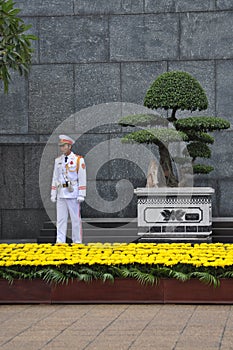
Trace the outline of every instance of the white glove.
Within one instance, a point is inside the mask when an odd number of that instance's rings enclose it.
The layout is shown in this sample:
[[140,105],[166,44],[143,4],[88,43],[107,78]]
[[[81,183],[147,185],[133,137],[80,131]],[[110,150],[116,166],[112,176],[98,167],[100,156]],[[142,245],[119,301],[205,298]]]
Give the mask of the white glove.
[[84,197],[82,196],[78,196],[77,201],[79,202],[83,202],[84,201]]
[[55,196],[51,196],[51,200],[54,204],[56,201],[56,197]]

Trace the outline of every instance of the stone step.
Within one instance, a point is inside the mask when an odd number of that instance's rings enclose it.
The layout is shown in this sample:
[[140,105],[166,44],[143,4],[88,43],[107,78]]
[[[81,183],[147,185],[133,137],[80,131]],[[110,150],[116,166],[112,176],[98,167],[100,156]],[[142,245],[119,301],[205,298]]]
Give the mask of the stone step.
[[55,243],[56,241],[56,237],[54,236],[39,236],[37,239],[37,243]]
[[[89,237],[90,236],[125,236],[125,235],[129,236],[133,236],[137,235],[137,229],[131,228],[120,228],[122,229],[116,228],[110,228],[106,229],[100,228],[96,228],[94,229],[83,229],[83,233],[84,235]],[[56,234],[56,229],[41,229],[41,235],[44,236],[55,236]],[[70,236],[71,236],[71,229],[68,229],[67,231],[67,235]]]
[[[137,228],[137,218],[84,218],[83,220],[82,218],[83,228],[92,228],[89,226],[93,226],[93,228],[97,227],[110,228],[119,227],[123,227],[127,225],[127,227]],[[48,221],[46,222],[45,222],[43,227],[44,229],[48,229],[56,227],[56,222]],[[68,221],[68,226],[72,224]]]
[[212,242],[215,243],[233,243],[233,236],[225,236],[223,235],[219,236],[215,235],[217,236],[212,236]]
[[[127,226],[133,227],[137,227],[137,218],[83,218],[82,220],[84,227],[86,223],[97,227],[116,227],[127,224]],[[212,220],[212,226],[218,228],[233,228],[233,217],[213,217]],[[57,225],[55,221],[48,221],[44,223],[44,228],[52,228]],[[67,224],[71,224],[70,220]]]
[[[83,230],[87,231],[85,232],[97,231],[103,231],[114,230],[114,229],[119,231],[119,232],[123,230],[129,230],[136,231],[138,230],[137,225],[130,225],[118,226],[108,227],[92,226],[88,225],[88,226],[84,224],[83,226],[82,224]],[[233,226],[231,227],[212,227],[212,230],[213,234],[229,234],[229,235],[233,234]],[[49,226],[45,225],[45,227],[40,231],[52,231],[56,232],[56,226]],[[68,225],[68,230],[71,230],[71,225]]]
[[[89,243],[95,243],[99,242],[104,243],[116,243],[114,242],[121,243],[128,243],[135,242],[138,240],[138,236],[130,236],[124,235],[126,236],[84,236],[83,238],[83,242],[84,244]],[[56,239],[56,237],[54,236],[41,236],[39,237],[38,238],[37,243],[55,243]],[[72,243],[72,240],[68,237],[67,236],[66,242],[68,243]]]
[[212,227],[215,228],[232,228],[233,230],[233,218],[231,217],[221,217],[223,218],[219,217],[214,217],[212,220]]
[[139,237],[146,238],[170,238],[178,238],[178,239],[182,238],[186,239],[187,238],[204,238],[209,236],[209,234],[205,232],[195,233],[197,232],[184,233],[174,232],[158,233],[154,233],[154,232],[151,234],[145,234],[139,235]]
[[[172,236],[154,236],[152,239],[151,236],[146,237],[138,235],[137,218],[82,218],[83,226],[83,235],[85,243],[94,242],[131,242],[144,239],[148,242],[150,240],[160,242],[192,242],[206,242],[206,235],[205,233],[195,236],[195,233],[185,235],[185,237],[183,234],[175,236],[172,232]],[[233,217],[214,217],[212,221],[212,241],[215,242],[233,243]],[[41,235],[38,238],[38,242],[55,242],[56,230],[55,222],[48,222],[50,221],[44,223],[44,227],[41,231]],[[68,225],[67,240],[71,242],[71,224],[69,221]]]
[[168,237],[141,237],[140,239],[139,237],[138,243],[204,243],[211,242],[211,238],[201,237],[192,237],[194,238],[189,237],[183,238],[185,237],[174,237],[176,238]]
[[0,244],[4,243],[7,244],[18,244],[33,243],[37,243],[37,239],[33,239],[27,238],[29,239],[0,239]]
[[83,238],[83,243],[95,243],[99,242],[104,243],[132,243],[137,241],[138,240],[138,236],[130,236],[124,235],[126,236],[96,236],[98,237],[91,236],[87,236]]
[[231,228],[227,228],[225,227],[223,228],[212,228],[213,234],[213,236],[233,236],[233,230],[232,226]]
[[215,228],[233,228],[233,222],[224,222],[226,223],[218,222],[212,222],[212,227]]

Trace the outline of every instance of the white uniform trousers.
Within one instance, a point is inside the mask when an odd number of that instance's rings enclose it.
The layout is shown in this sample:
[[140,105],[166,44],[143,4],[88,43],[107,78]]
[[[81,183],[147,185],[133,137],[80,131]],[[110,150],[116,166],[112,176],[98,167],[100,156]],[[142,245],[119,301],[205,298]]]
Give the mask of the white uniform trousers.
[[76,198],[58,198],[57,201],[57,237],[56,242],[59,243],[65,243],[66,241],[67,226],[68,220],[68,215],[70,214],[71,221],[72,225],[72,239],[73,243],[82,243],[82,224],[80,212],[80,204],[77,200]]

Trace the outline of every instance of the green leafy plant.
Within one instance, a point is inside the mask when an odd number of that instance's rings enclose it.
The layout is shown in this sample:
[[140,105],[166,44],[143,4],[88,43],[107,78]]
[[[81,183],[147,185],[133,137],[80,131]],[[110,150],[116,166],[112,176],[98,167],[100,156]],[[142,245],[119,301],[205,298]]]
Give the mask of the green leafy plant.
[[148,90],[145,97],[144,101],[144,105],[151,109],[156,109],[161,108],[166,110],[171,109],[172,111],[171,116],[167,119],[173,123],[176,119],[175,115],[177,110],[188,110],[192,111],[199,110],[199,111],[207,109],[208,105],[208,101],[205,93],[199,82],[196,79],[186,72],[178,71],[172,71],[160,75],[152,84]]
[[31,46],[32,41],[37,39],[36,36],[29,34],[25,34],[26,31],[31,28],[31,25],[25,25],[24,21],[17,16],[21,10],[14,7],[15,3],[11,0],[0,0],[0,80],[2,80],[4,85],[4,92],[7,93],[8,91],[9,84],[11,80],[11,70],[18,71],[20,75],[27,75],[29,71],[30,63],[31,65],[32,54],[34,50]]
[[222,268],[215,268],[203,269],[202,267],[194,269],[193,267],[191,268],[184,264],[180,264],[173,267],[168,267],[161,265],[146,265],[136,264],[132,265],[120,265],[116,266],[94,265],[90,268],[89,266],[76,265],[70,266],[66,265],[62,265],[58,267],[52,266],[48,266],[44,268],[27,266],[27,267],[12,266],[12,268],[0,267],[0,277],[7,280],[11,285],[15,279],[34,279],[39,278],[50,284],[68,284],[69,281],[82,281],[89,284],[92,280],[100,280],[104,282],[108,281],[114,283],[115,278],[129,278],[136,279],[141,285],[151,285],[158,284],[161,278],[173,278],[183,282],[196,278],[205,284],[215,287],[220,286],[220,278],[233,278],[233,270],[227,268],[225,272]]
[[162,73],[152,84],[147,91],[144,100],[144,105],[151,109],[163,109],[169,112],[167,117],[161,117],[157,115],[149,114],[130,115],[124,117],[119,120],[119,124],[123,126],[140,127],[140,130],[134,131],[127,134],[122,138],[122,142],[126,143],[130,143],[134,142],[147,144],[152,143],[158,146],[161,167],[163,171],[166,181],[166,185],[172,187],[178,186],[179,182],[174,171],[173,161],[168,150],[169,144],[173,142],[185,142],[187,146],[182,158],[176,158],[177,163],[184,164],[191,161],[194,173],[208,174],[214,168],[203,164],[195,164],[197,158],[211,158],[211,150],[208,144],[213,144],[214,138],[208,133],[217,130],[226,129],[230,127],[230,123],[222,118],[212,117],[187,117],[178,119],[177,111],[188,111],[192,112],[196,110],[200,111],[206,110],[208,106],[208,102],[206,94],[199,82],[187,72],[177,71]]
[[197,278],[202,282],[205,284],[209,285],[213,285],[215,288],[221,285],[220,284],[219,278],[218,278],[210,273],[206,272],[202,272],[196,271],[191,273],[190,272],[189,278]]
[[58,283],[64,284],[64,283],[68,284],[69,278],[66,274],[58,269],[52,268],[47,268],[47,271],[44,271],[43,280],[44,280],[49,283],[60,284]]

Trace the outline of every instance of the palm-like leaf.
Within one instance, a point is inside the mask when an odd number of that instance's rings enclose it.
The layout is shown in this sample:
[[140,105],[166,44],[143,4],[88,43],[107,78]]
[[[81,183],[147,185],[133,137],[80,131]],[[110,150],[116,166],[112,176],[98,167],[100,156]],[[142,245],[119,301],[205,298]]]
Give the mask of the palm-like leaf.
[[43,279],[44,280],[49,283],[51,283],[60,284],[58,283],[64,284],[64,283],[68,284],[69,280],[68,276],[67,276],[60,271],[56,269],[48,268],[47,272],[44,274]]
[[215,288],[220,285],[220,282],[218,278],[211,274],[207,272],[201,272],[197,271],[189,274],[190,277],[195,277],[199,279],[202,282],[208,285],[213,285]]
[[98,279],[99,272],[94,270],[95,269],[92,269],[88,267],[81,267],[83,268],[79,269],[80,274],[87,275],[89,275],[91,279],[94,278],[94,279]]
[[72,269],[68,269],[63,272],[64,273],[65,273],[67,277],[73,281],[75,279],[80,280],[78,281],[83,281],[87,283],[91,282],[92,280],[92,275],[91,275],[87,273],[80,273],[77,271]]
[[133,277],[132,274],[132,273],[128,268],[124,267],[123,266],[120,270],[120,276],[125,278],[129,278]]
[[0,273],[0,277],[7,280],[9,284],[12,284],[14,280],[14,278],[11,273],[10,273],[6,271],[2,271],[1,269]]
[[101,280],[104,282],[108,281],[107,280],[113,283],[114,283],[114,276],[110,273],[106,273],[108,272],[104,273],[103,273],[101,277]]
[[137,280],[142,284],[146,284],[145,285],[149,284],[153,285],[155,282],[155,278],[152,273],[147,273],[143,272],[136,268],[131,268],[130,271],[131,277],[135,278]]
[[184,282],[185,281],[189,280],[190,278],[189,274],[186,274],[182,272],[173,270],[170,270],[170,271],[169,275],[174,278],[176,278],[176,279]]
[[116,266],[112,266],[109,268],[109,272],[112,273],[113,276],[118,277],[122,277],[122,268],[120,268]]
[[233,271],[227,271],[225,272],[220,275],[219,274],[219,278],[233,278]]

